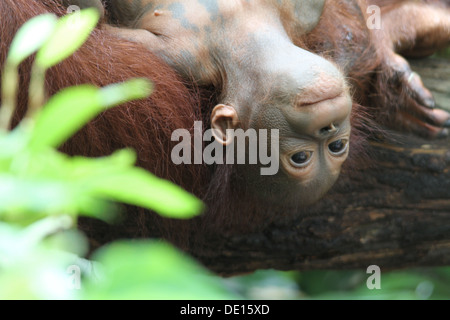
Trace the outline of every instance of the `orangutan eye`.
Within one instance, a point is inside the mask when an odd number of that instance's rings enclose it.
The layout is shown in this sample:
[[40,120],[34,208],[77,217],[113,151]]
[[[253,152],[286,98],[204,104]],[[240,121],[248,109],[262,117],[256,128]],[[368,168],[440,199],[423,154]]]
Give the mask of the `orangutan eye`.
[[342,139],[340,139],[333,142],[328,145],[328,148],[333,155],[336,156],[340,156],[344,154],[347,150],[348,146],[348,140]]
[[294,167],[298,167],[299,168],[305,167],[310,163],[312,156],[313,153],[308,151],[301,151],[303,152],[299,152],[291,156],[291,163]]

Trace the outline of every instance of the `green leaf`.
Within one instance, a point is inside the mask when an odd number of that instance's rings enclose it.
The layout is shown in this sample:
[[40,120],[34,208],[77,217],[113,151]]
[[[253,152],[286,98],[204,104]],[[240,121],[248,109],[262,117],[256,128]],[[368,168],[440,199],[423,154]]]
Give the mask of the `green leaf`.
[[[43,221],[39,221],[40,226],[33,225],[27,228],[18,228],[12,224],[0,223],[0,299],[38,299],[42,300],[65,299],[77,299],[79,290],[71,290],[69,286],[70,275],[67,271],[67,267],[73,265],[79,261],[71,252],[73,248],[73,241],[85,241],[80,235],[76,236],[59,233],[60,238],[64,243],[55,246],[48,242],[39,241],[40,233],[44,236],[46,231],[53,232],[50,227],[51,223],[47,226],[42,226]],[[54,232],[60,229],[56,223]],[[60,226],[65,228],[64,223]],[[57,219],[64,219],[62,216]]]
[[117,84],[100,89],[90,85],[85,85],[64,89],[52,97],[37,117],[34,129],[32,134],[31,145],[36,148],[45,146],[50,147],[58,147],[97,115],[106,109],[126,101],[130,99],[147,97],[151,91],[151,85],[147,79],[134,79],[123,83]]
[[98,95],[98,89],[90,85],[83,85],[76,87],[71,87],[63,90],[51,97],[47,104],[38,115],[33,130],[30,146],[35,148],[42,147],[57,147],[69,138],[91,119],[104,109]]
[[8,62],[12,63],[16,67],[26,58],[39,49],[52,34],[57,23],[57,19],[55,15],[51,14],[45,14],[33,18],[28,21],[20,28],[11,44],[8,58]]
[[121,202],[144,207],[155,211],[164,216],[174,218],[185,219],[190,218],[199,214],[203,208],[202,202],[195,197],[178,186],[166,180],[161,179],[140,168],[130,168],[121,172],[105,174],[101,179],[97,177],[88,187],[94,195],[111,199]]
[[137,157],[135,151],[131,149],[122,149],[116,151],[112,154],[110,156],[94,158],[79,157],[79,156],[72,157],[70,162],[71,170],[66,175],[71,181],[80,180],[88,180],[100,178],[111,173],[114,173],[126,169],[135,165]]
[[212,275],[192,259],[166,243],[151,241],[121,241],[105,247],[95,253],[94,259],[102,266],[100,280],[86,283],[83,299],[156,299],[160,300],[171,299],[232,299],[237,297],[227,291],[218,277]]
[[29,136],[26,130],[25,126],[18,125],[15,129],[11,131],[6,135],[0,135],[0,172],[9,171],[10,169],[10,164],[17,155],[22,154],[28,145],[29,140]]
[[99,19],[99,14],[96,9],[90,8],[67,15],[59,19],[54,32],[50,38],[38,52],[37,54],[35,63],[45,70],[59,63],[70,56],[83,45],[97,24]]
[[76,200],[74,189],[71,185],[56,181],[41,179],[34,179],[18,178],[8,175],[0,175],[0,220],[7,221],[13,221],[25,225],[51,214],[65,212],[76,212]]
[[149,96],[152,92],[153,88],[152,84],[147,79],[138,78],[127,81],[123,83],[118,83],[107,86],[101,89],[101,99],[105,106],[112,106],[120,104],[128,101],[145,98]]

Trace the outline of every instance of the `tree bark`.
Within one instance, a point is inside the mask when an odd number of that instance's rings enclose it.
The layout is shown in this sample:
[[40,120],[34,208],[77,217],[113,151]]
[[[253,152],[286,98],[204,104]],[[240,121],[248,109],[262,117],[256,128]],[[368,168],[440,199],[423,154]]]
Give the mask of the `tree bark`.
[[[339,182],[327,196],[306,213],[294,218],[278,221],[257,234],[211,238],[201,252],[193,254],[208,267],[220,274],[229,275],[271,268],[281,270],[342,269],[365,269],[371,265],[377,265],[385,269],[396,269],[415,266],[433,266],[450,264],[450,139],[427,141],[412,135],[389,132],[387,141],[370,143],[368,150],[371,160],[356,172],[352,170],[343,173]],[[450,64],[449,60],[427,59],[411,63],[414,69],[422,75],[425,84],[432,90],[439,105],[450,110]]]

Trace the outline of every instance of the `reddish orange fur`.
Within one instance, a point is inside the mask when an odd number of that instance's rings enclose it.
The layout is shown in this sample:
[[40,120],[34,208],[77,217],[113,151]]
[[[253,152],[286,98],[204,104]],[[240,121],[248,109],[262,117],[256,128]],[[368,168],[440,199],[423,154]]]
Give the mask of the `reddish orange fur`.
[[[93,157],[107,155],[118,149],[129,147],[137,151],[138,164],[159,176],[175,182],[190,191],[198,190],[199,181],[204,181],[208,172],[203,166],[176,166],[170,159],[170,151],[174,143],[170,141],[171,135],[175,129],[183,128],[192,129],[195,120],[201,120],[200,105],[197,97],[166,64],[136,43],[118,40],[104,31],[97,29],[82,48],[67,60],[48,71],[46,84],[49,96],[68,86],[86,83],[103,86],[135,77],[147,77],[153,82],[155,89],[150,98],[125,104],[120,107],[109,110],[87,125],[61,148],[63,152]],[[20,26],[32,17],[49,11],[62,15],[65,11],[51,1],[9,0],[1,0],[0,5],[1,24],[0,33],[1,44],[0,65],[3,66],[8,48],[14,35]],[[20,120],[26,111],[27,101],[27,88],[29,81],[29,73],[32,59],[28,59],[20,68],[21,77],[17,111],[14,120],[14,126]],[[138,214],[133,215],[137,225],[141,219]]]

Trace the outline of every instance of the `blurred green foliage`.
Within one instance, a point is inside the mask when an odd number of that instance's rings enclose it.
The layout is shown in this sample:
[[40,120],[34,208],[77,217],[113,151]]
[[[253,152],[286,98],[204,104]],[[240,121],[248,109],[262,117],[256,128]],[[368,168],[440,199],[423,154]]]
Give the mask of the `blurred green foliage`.
[[447,49],[443,49],[441,50],[437,53],[436,54],[437,57],[445,58],[450,60],[450,47],[445,48]]
[[[186,219],[198,215],[203,207],[202,202],[177,186],[135,166],[136,156],[132,150],[121,150],[108,157],[98,158],[70,157],[57,151],[57,148],[85,124],[103,111],[129,100],[147,97],[151,92],[151,84],[146,79],[137,79],[103,88],[86,85],[64,89],[46,102],[44,86],[46,70],[68,57],[83,44],[99,19],[98,12],[88,9],[59,19],[50,14],[33,18],[21,28],[13,42],[2,73],[2,105],[0,111],[0,299],[224,299],[237,297],[223,286],[220,278],[212,275],[196,262],[166,243],[151,241],[113,243],[95,254],[93,260],[84,259],[88,249],[86,236],[76,230],[77,218],[81,214],[109,221],[114,218],[114,202],[121,202],[146,208],[168,217]],[[17,127],[10,131],[11,119],[15,111],[19,77],[17,68],[21,62],[37,50],[36,58],[31,73],[28,111]]]
[[371,274],[367,274],[366,271],[316,271],[294,272],[283,272],[271,270],[262,270],[246,276],[229,278],[227,282],[229,287],[248,299],[283,299],[290,300],[297,299],[320,300],[442,300],[450,300],[450,267],[438,267],[434,268],[420,268],[398,271],[381,271],[380,283],[381,289],[369,290],[366,283]]

